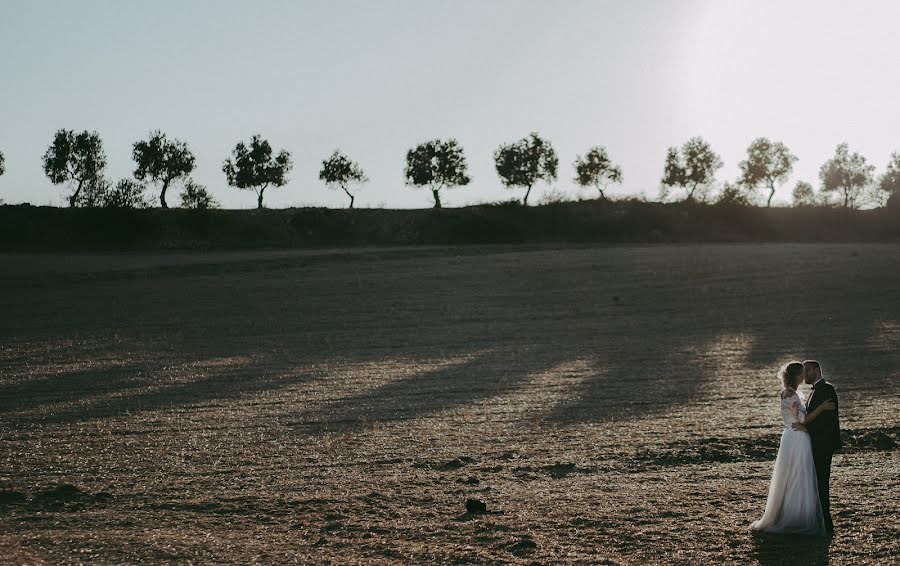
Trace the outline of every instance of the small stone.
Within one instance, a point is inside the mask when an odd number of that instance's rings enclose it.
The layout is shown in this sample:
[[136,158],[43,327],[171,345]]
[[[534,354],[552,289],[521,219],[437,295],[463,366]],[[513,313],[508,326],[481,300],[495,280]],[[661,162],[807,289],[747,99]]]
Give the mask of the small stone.
[[101,503],[109,502],[113,500],[113,495],[108,492],[99,492],[94,495],[95,501]]
[[50,510],[61,510],[68,503],[75,502],[82,499],[86,494],[77,487],[71,484],[59,484],[58,486],[36,493],[33,497],[34,502],[39,504]]
[[466,509],[468,513],[477,514],[486,513],[487,511],[486,503],[478,499],[469,498],[466,502]]
[[874,441],[874,445],[877,449],[882,450],[893,450],[896,446],[894,439],[882,432],[878,430]]
[[510,552],[515,555],[520,556],[533,552],[537,547],[536,542],[528,536],[526,535],[519,540],[508,547]]
[[27,499],[27,495],[24,493],[12,490],[0,490],[0,505],[4,505],[22,503]]
[[328,531],[340,530],[343,526],[340,521],[329,521],[324,525],[323,530]]
[[441,465],[439,469],[443,471],[453,470],[458,469],[465,466],[475,461],[473,458],[466,456],[460,456]]

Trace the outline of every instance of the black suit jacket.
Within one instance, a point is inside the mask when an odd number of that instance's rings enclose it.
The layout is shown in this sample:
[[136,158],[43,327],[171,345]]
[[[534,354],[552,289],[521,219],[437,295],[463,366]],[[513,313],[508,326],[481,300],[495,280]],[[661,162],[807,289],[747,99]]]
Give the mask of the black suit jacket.
[[820,453],[834,452],[842,447],[838,412],[839,406],[835,389],[832,384],[824,380],[818,382],[807,402],[807,411],[812,412],[821,404],[830,399],[835,402],[835,410],[829,411],[824,411],[818,415],[816,419],[806,426],[811,438],[813,451]]

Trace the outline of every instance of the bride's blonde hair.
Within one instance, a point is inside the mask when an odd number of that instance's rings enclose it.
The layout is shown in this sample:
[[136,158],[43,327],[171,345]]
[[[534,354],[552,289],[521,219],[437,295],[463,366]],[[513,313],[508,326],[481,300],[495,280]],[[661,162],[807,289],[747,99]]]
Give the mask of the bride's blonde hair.
[[795,389],[798,382],[799,382],[798,377],[801,376],[804,370],[804,366],[802,362],[796,361],[792,361],[784,365],[779,371],[778,376],[781,382],[783,388],[788,388]]

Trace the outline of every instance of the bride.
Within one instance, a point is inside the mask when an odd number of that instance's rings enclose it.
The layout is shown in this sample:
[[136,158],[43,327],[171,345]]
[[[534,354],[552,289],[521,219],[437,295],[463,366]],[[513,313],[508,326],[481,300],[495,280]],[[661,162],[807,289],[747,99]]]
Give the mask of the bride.
[[836,409],[832,401],[824,403],[808,414],[797,387],[803,379],[804,366],[799,362],[789,362],[779,372],[783,387],[780,404],[784,427],[769,488],[768,497],[762,518],[752,523],[750,529],[773,533],[814,535],[825,535],[825,526],[819,498],[810,437],[805,428],[794,430],[791,424],[798,423],[805,426],[817,418],[823,411]]

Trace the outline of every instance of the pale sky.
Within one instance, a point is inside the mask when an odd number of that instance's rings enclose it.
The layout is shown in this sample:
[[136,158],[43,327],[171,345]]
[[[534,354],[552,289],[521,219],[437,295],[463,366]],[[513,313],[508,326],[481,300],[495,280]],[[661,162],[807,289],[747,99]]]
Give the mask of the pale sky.
[[[699,134],[708,140],[725,161],[717,180],[734,180],[750,140],[763,135],[784,142],[799,158],[793,177],[775,198],[786,204],[795,181],[804,179],[818,187],[817,170],[843,140],[882,171],[892,151],[900,151],[900,111],[897,106],[900,2],[827,0],[593,0],[243,0],[0,0],[0,149],[6,156],[7,173],[0,178],[0,200],[65,206],[67,190],[51,185],[41,170],[41,158],[57,129],[95,130],[102,136],[113,180],[132,174],[131,145],[156,128],[189,143],[198,160],[194,176],[227,208],[254,208],[256,196],[227,186],[220,166],[235,144],[257,132],[291,153],[295,164],[288,185],[267,191],[267,206],[347,206],[344,194],[327,190],[317,178],[321,160],[338,148],[360,163],[372,181],[358,192],[357,206],[431,207],[431,193],[405,187],[402,174],[406,150],[431,138],[457,137],[467,153],[472,184],[442,194],[445,207],[521,197],[523,191],[504,189],[491,161],[494,148],[536,131],[550,140],[560,156],[559,191],[577,196],[572,161],[592,145],[604,145],[623,168],[625,182],[612,193],[657,196],[666,148]],[[539,184],[529,200],[537,203],[549,188]],[[177,189],[167,200],[177,204]]]

